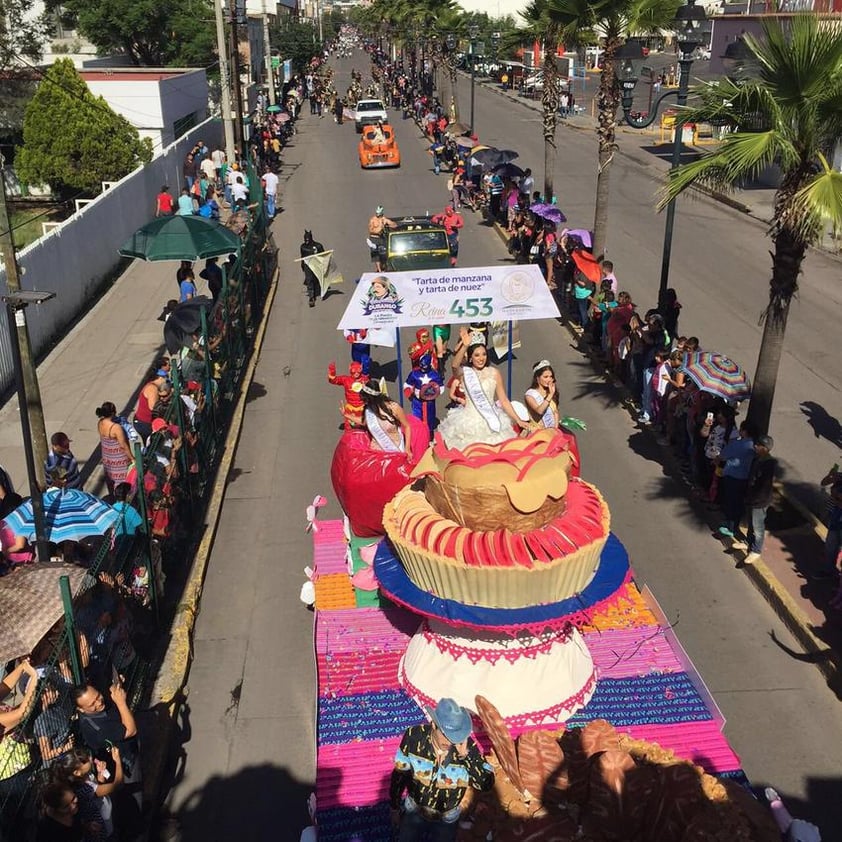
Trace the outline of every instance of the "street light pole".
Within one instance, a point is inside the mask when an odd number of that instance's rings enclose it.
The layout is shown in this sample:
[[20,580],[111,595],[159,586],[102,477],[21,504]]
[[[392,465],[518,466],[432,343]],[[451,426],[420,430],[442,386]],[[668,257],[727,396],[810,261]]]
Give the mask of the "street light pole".
[[468,30],[470,41],[471,79],[470,106],[470,134],[474,135],[475,113],[475,85],[476,57],[475,53],[476,43],[476,39],[479,32],[479,27],[475,25],[471,25]]
[[[20,317],[10,322],[9,340],[21,360],[21,375],[25,388],[27,401],[21,408],[22,424],[24,414],[31,434],[26,446],[31,451],[36,464],[43,464],[47,456],[47,439],[40,390],[25,315],[22,311]],[[20,275],[14,245],[8,208],[3,168],[4,160],[0,155],[0,253],[5,271],[7,288],[13,296],[21,291]]]
[[[682,139],[684,122],[683,109],[688,100],[690,69],[693,63],[692,53],[702,42],[704,25],[707,19],[704,9],[695,5],[695,0],[688,0],[687,5],[678,8],[675,24],[678,33],[679,63],[680,73],[678,90],[667,92],[658,98],[646,118],[634,118],[631,113],[635,87],[639,79],[632,62],[643,60],[642,48],[639,42],[628,40],[617,52],[615,58],[623,62],[618,77],[622,95],[622,106],[626,123],[633,128],[644,129],[653,123],[657,117],[660,104],[668,97],[676,96],[679,109],[675,117],[673,146],[671,160],[671,169],[677,168],[681,161]],[[658,309],[666,316],[666,293],[668,288],[675,214],[675,198],[667,203],[661,270],[658,294]]]
[[[1,297],[6,305],[10,342],[14,367],[25,459],[29,489],[32,504],[35,527],[36,558],[40,563],[49,562],[50,558],[49,544],[46,538],[45,516],[43,502],[43,493],[38,481],[39,474],[33,449],[33,432],[30,422],[28,402],[29,398],[20,346],[16,340],[16,333],[20,328],[26,329],[25,308],[30,303],[40,303],[54,297],[55,293],[44,293],[25,291],[18,291]],[[43,461],[39,463],[43,469]]]
[[230,79],[229,66],[225,38],[225,29],[224,18],[221,0],[215,0],[215,18],[218,56],[219,60],[221,104],[224,134],[225,150],[229,164],[235,161],[235,147],[234,134],[231,115],[231,93],[229,85]]
[[[230,45],[232,69],[235,116],[234,123],[234,133],[236,154],[245,157],[243,122],[242,88],[241,84],[238,25],[238,6],[237,2],[231,2],[229,7],[231,12],[230,24]],[[229,165],[235,161],[229,160]]]

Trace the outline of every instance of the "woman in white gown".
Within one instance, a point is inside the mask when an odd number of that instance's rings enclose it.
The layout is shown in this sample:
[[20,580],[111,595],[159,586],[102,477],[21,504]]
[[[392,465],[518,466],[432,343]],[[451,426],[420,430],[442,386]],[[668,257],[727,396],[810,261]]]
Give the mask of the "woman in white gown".
[[464,328],[460,331],[461,343],[452,363],[454,372],[460,379],[466,396],[466,405],[450,409],[438,428],[448,447],[462,450],[470,444],[482,442],[491,444],[500,443],[516,436],[513,426],[527,429],[529,424],[519,419],[507,396],[501,376],[497,369],[488,364],[488,355],[483,334],[471,334]]
[[559,419],[558,396],[554,371],[549,361],[544,359],[536,363],[533,367],[533,379],[530,389],[525,392],[525,401],[531,419],[537,427],[551,428],[559,428]]

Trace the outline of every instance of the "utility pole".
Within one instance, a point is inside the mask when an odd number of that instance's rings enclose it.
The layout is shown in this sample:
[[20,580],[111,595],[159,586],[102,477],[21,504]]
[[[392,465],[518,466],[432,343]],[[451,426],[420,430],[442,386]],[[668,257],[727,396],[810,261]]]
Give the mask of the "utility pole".
[[224,133],[225,152],[229,163],[233,163],[235,159],[235,153],[234,132],[232,122],[232,116],[229,66],[228,61],[222,0],[214,0],[216,27],[217,45],[220,73],[221,105]]
[[[21,371],[26,398],[26,410],[21,406],[21,413],[26,415],[28,425],[31,430],[31,441],[25,445],[31,450],[37,470],[42,470],[47,456],[47,441],[41,396],[24,312],[21,308],[15,313],[14,324],[15,329],[10,325],[9,341],[20,349]],[[0,250],[6,274],[6,283],[9,293],[13,296],[21,291],[19,271],[12,235],[7,202],[5,180],[3,176],[3,160],[0,155],[0,187],[2,194],[0,201]]]
[[265,67],[266,69],[269,104],[273,106],[276,104],[276,95],[274,79],[274,74],[272,64],[271,47],[269,27],[269,17],[267,11],[267,0],[263,0],[263,13],[262,17],[265,60]]
[[235,145],[238,155],[245,157],[243,125],[242,91],[241,87],[238,27],[238,8],[239,0],[229,0],[229,10],[231,15],[230,38],[230,46],[233,77],[234,104],[235,110],[234,131]]

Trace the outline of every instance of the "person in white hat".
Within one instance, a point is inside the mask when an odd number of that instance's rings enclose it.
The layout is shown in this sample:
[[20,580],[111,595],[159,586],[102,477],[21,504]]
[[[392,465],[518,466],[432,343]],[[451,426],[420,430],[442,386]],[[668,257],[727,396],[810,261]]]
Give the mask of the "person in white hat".
[[451,698],[442,698],[436,706],[427,709],[431,723],[410,727],[404,734],[395,757],[395,764],[390,783],[390,802],[393,827],[397,828],[399,842],[420,842],[427,832],[434,842],[452,842],[456,839],[462,803],[468,787],[483,792],[490,791],[494,782],[494,773],[471,736],[472,725],[469,712]]

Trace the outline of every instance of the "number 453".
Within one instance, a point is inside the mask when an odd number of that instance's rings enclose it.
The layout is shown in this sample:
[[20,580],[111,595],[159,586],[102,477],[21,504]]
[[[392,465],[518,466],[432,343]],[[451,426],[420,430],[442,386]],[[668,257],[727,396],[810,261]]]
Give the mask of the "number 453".
[[460,318],[466,315],[470,317],[483,316],[489,316],[493,313],[492,302],[492,298],[469,298],[464,301],[464,307],[460,299],[454,300],[449,311],[450,314],[455,315]]

